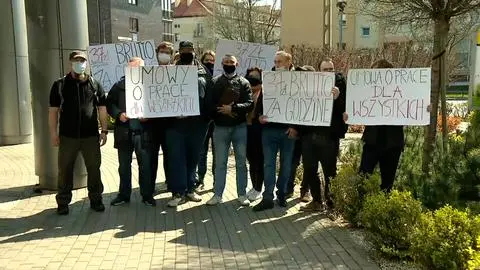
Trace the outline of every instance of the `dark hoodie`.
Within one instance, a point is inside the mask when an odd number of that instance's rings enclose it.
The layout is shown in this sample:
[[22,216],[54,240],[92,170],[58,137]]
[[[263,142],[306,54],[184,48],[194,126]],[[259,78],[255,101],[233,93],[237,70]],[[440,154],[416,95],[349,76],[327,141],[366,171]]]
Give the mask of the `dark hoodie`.
[[130,119],[124,123],[125,122],[120,121],[119,117],[122,113],[126,112],[126,105],[125,82],[125,77],[122,77],[118,82],[114,84],[108,94],[107,99],[107,110],[110,116],[115,119],[114,143],[114,147],[118,148],[124,141],[129,140],[129,134],[132,132],[138,132],[145,133],[146,130],[150,130],[150,124],[148,121],[142,122],[138,119]]
[[[207,108],[209,107],[209,102],[207,94],[208,85],[210,80],[207,80],[207,73],[202,64],[198,61],[194,59],[194,63],[198,69],[198,84],[199,100],[200,116],[191,116],[180,118],[171,118],[169,125],[170,127],[179,129],[187,131],[193,127],[199,124],[205,124],[209,119],[209,113]],[[181,65],[180,61],[175,64],[177,65]]]

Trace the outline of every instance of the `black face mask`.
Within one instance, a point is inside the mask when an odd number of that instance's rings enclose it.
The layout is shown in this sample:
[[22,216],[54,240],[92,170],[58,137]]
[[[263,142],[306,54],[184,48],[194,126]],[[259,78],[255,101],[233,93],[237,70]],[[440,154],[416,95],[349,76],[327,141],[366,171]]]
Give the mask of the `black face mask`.
[[229,65],[223,65],[223,70],[224,70],[226,74],[233,74],[235,72],[236,68],[235,66]]
[[205,67],[211,72],[209,73],[213,73],[214,65],[215,64],[211,63],[207,62],[209,63],[204,63]]
[[188,64],[192,63],[192,62],[194,58],[194,54],[192,53],[181,53],[180,56],[180,62],[184,64]]
[[262,80],[257,78],[247,76],[246,79],[249,81],[250,85],[254,87],[255,86],[262,84]]

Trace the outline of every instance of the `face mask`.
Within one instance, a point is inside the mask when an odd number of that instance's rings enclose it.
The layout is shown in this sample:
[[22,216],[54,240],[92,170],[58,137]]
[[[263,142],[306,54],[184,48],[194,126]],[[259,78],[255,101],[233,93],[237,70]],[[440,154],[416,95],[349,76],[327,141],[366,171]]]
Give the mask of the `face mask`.
[[87,62],[86,61],[84,62],[74,62],[72,63],[72,67],[73,71],[77,74],[83,74],[85,71],[87,66]]
[[212,63],[204,63],[205,67],[211,72],[209,73],[213,73],[214,64]]
[[180,59],[181,63],[185,64],[189,64],[192,63],[192,62],[194,58],[194,54],[192,53],[181,53],[180,55]]
[[252,87],[254,87],[263,83],[262,82],[260,79],[252,77],[247,76],[246,78],[249,82]]
[[235,72],[236,68],[235,66],[229,65],[223,65],[223,69],[226,74],[233,74]]
[[168,64],[171,60],[171,58],[169,54],[163,53],[159,53],[158,55],[157,53],[157,58],[159,62],[159,64]]
[[274,71],[287,71],[287,68],[283,67],[279,67],[274,69],[276,70]]

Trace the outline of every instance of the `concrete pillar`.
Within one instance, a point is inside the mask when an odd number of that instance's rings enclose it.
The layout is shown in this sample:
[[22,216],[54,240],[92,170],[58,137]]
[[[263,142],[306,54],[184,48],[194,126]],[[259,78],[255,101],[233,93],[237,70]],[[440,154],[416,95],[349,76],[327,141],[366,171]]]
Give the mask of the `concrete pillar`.
[[0,70],[0,145],[5,145],[27,143],[31,142],[32,138],[32,123],[31,104],[30,81],[28,66],[28,54],[27,31],[24,2],[15,0],[4,0],[0,9],[0,16],[3,20],[0,24],[0,37],[2,37],[0,44],[0,59],[2,59],[2,67]]
[[[49,95],[51,87],[54,81],[62,77],[69,72],[69,53],[74,50],[86,50],[88,43],[88,31],[87,8],[86,0],[25,0],[26,6],[30,63],[30,72],[33,106],[34,130],[35,162],[35,171],[39,178],[40,188],[47,189],[57,189],[57,176],[58,172],[57,163],[58,149],[51,146],[48,124],[48,117]],[[75,167],[74,180],[74,188],[86,187],[86,170],[80,154]]]

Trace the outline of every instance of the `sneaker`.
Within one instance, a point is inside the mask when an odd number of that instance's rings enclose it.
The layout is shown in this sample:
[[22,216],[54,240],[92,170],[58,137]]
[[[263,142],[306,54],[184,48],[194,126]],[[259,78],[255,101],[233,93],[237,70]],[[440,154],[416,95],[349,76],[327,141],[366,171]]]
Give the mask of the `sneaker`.
[[125,199],[120,196],[117,196],[116,198],[111,201],[111,205],[113,206],[117,206],[122,204],[127,203],[131,200],[127,199]]
[[268,209],[272,209],[274,208],[274,204],[273,201],[269,200],[261,199],[263,200],[252,208],[254,212],[255,210],[256,212],[260,211],[263,211]]
[[287,207],[287,203],[286,199],[281,198],[277,198],[277,204],[281,207]]
[[216,195],[212,195],[214,196],[208,201],[207,202],[206,204],[211,206],[216,205],[223,202],[222,198]]
[[97,212],[103,212],[105,211],[105,207],[103,203],[101,202],[97,202],[99,203],[94,203],[92,204],[91,202],[91,209]]
[[152,197],[147,199],[142,199],[142,201],[145,205],[155,207],[156,205],[156,200]]
[[322,203],[315,201],[313,201],[305,205],[300,207],[300,211],[313,212],[319,212],[324,210]]
[[246,197],[248,196],[243,195],[245,196],[241,196],[237,199],[241,206],[249,206],[250,204],[250,200]]
[[181,204],[185,203],[186,201],[184,197],[178,194],[174,195],[173,195],[172,199],[166,204],[170,207],[176,207]]
[[69,209],[68,205],[59,205],[57,209],[57,214],[60,215],[68,215],[69,213]]
[[261,199],[262,195],[261,192],[258,191],[253,188],[247,193],[247,197],[251,202],[256,201],[260,199]]
[[311,201],[312,199],[310,192],[302,192],[300,197],[300,201],[303,202],[307,203]]
[[190,193],[189,192],[186,196],[187,199],[194,202],[200,202],[202,201],[202,197],[196,193],[194,192]]

